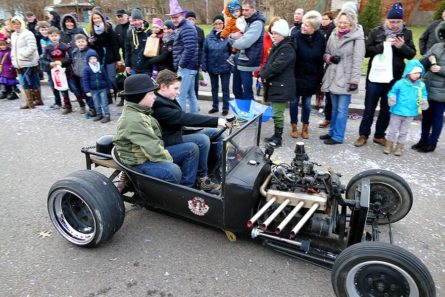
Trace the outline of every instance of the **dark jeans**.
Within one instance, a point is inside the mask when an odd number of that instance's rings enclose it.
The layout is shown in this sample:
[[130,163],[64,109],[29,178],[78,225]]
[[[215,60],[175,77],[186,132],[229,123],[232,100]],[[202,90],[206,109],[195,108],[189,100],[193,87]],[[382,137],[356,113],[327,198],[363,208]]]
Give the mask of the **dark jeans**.
[[330,121],[331,121],[332,117],[332,103],[331,94],[328,92],[326,92],[325,95],[325,105],[324,110],[325,120]]
[[443,118],[445,110],[445,102],[438,102],[433,100],[429,100],[429,107],[427,111],[423,111],[422,122],[422,126],[421,141],[429,144],[436,145],[437,143],[443,127]]
[[91,97],[87,96],[82,87],[81,82],[81,78],[75,75],[74,76],[68,79],[68,84],[70,89],[75,95],[78,101],[80,106],[85,106],[83,99],[84,98],[89,108],[91,109],[95,107],[93,99]]
[[371,134],[371,129],[373,122],[374,115],[377,105],[380,100],[380,110],[379,115],[377,119],[375,131],[374,136],[376,138],[385,138],[385,132],[389,124],[390,116],[387,95],[393,84],[389,83],[374,83],[367,80],[366,84],[365,107],[362,120],[360,124],[359,131],[359,135],[367,137]]
[[304,124],[309,124],[310,113],[311,109],[311,97],[313,96],[299,96],[299,95],[290,100],[289,107],[289,111],[291,120],[291,124],[297,124],[298,122],[298,106],[300,98],[302,103],[301,110],[301,122]]
[[219,110],[219,101],[218,97],[219,85],[219,78],[221,81],[221,87],[223,95],[223,111],[228,111],[229,109],[230,92],[229,88],[230,78],[230,71],[229,73],[221,74],[209,74],[211,82],[211,89],[212,93],[213,105],[212,104],[213,109]]
[[146,174],[161,179],[165,181],[183,185],[190,187],[193,187],[195,183],[198,165],[199,150],[197,145],[193,143],[182,143],[164,148],[172,155],[174,163],[168,162],[153,162],[147,161],[142,164],[135,166]]
[[241,99],[252,100],[254,99],[253,88],[253,81],[252,72],[246,71],[239,71],[236,67],[232,67],[233,75],[233,92],[235,96],[236,99]]

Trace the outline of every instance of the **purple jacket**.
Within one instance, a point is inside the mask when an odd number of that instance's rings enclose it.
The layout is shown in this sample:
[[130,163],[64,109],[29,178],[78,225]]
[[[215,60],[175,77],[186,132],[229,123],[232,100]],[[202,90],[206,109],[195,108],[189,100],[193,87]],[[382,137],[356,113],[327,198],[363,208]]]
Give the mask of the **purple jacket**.
[[[9,47],[5,50],[0,50],[0,64],[2,64],[2,71],[0,75],[2,77],[8,78],[11,79],[15,79],[17,76],[15,69],[12,64],[11,59],[11,50]],[[6,58],[3,61],[3,57],[7,54]]]

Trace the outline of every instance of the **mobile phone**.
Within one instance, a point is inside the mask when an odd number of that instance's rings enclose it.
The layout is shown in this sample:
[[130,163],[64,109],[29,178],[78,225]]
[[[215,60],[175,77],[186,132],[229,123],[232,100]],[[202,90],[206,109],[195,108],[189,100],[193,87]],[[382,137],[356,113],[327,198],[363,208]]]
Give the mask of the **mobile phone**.
[[396,34],[396,37],[404,37],[404,34],[403,33],[400,33]]

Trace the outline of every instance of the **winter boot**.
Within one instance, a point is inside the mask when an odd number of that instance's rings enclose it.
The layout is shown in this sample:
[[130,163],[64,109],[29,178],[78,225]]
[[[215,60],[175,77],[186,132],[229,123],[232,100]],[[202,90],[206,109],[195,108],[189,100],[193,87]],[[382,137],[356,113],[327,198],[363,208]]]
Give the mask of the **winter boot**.
[[[394,154],[396,156],[401,156],[403,152],[404,146],[404,144],[397,143],[396,148]],[[388,143],[388,141],[385,142]]]
[[31,90],[32,92],[34,101],[33,101],[36,106],[40,105],[44,105],[43,101],[42,100],[41,93],[40,89],[33,89]]
[[120,99],[120,102],[115,106],[119,107],[122,107],[124,104],[124,99]]
[[105,116],[101,119],[101,123],[105,123],[110,122],[110,116]]
[[8,94],[7,95],[6,86],[2,84],[0,84],[0,85],[0,99],[6,99]]
[[86,112],[86,107],[85,106],[81,106],[79,112],[81,114],[85,114]]
[[26,103],[24,105],[20,106],[20,109],[30,109],[34,108],[33,97],[30,89],[25,89],[24,91],[25,95],[26,99],[25,97]]
[[234,56],[236,55],[233,54],[232,53],[226,61],[232,66],[235,66]]
[[412,146],[410,147],[415,150],[419,150],[428,144],[426,143],[428,142],[421,140],[423,139],[419,140],[420,141]]
[[7,86],[6,89],[7,96],[5,97],[9,100],[12,100],[19,99],[19,97],[16,92],[14,88],[15,87],[9,86]]
[[88,116],[91,117],[96,117],[96,112],[95,108],[89,108]]
[[245,50],[241,50],[239,55],[238,58],[239,60],[244,61],[248,61],[250,60],[247,56],[245,52]]
[[297,124],[291,124],[292,128],[291,137],[296,138],[298,138],[298,128]]
[[303,139],[307,139],[309,138],[308,129],[308,124],[303,124],[303,129],[301,135],[301,136]]
[[426,144],[426,145],[418,149],[418,152],[425,153],[433,152],[435,150],[436,146],[436,144]]
[[391,141],[386,141],[386,143],[385,147],[383,151],[386,154],[391,154],[393,146],[393,142]]
[[280,147],[282,144],[282,138],[283,128],[281,128],[275,127],[275,129],[274,134],[270,137],[265,138],[264,141],[267,142],[272,142],[277,146],[275,147]]

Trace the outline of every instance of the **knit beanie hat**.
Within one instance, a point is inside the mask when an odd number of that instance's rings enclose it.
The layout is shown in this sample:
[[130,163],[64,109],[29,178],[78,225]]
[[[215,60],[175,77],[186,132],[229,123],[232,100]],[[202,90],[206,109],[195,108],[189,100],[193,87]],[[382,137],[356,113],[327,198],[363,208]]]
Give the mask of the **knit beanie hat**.
[[398,2],[396,3],[395,3],[389,11],[387,15],[387,19],[403,19],[403,7],[402,3]]
[[163,19],[162,21],[160,18],[153,18],[152,21],[152,26],[157,28],[162,29],[164,25]]
[[170,29],[174,30],[175,28],[174,24],[173,23],[170,19],[168,19],[164,21],[164,26],[165,26]]
[[141,10],[140,10],[136,8],[134,9],[133,9],[131,14],[131,18],[134,20],[138,19],[139,20],[143,20],[144,18],[142,14]]
[[228,3],[228,9],[231,15],[233,15],[233,13],[234,13],[236,9],[240,9],[241,7],[240,2],[237,0],[233,0]]
[[217,20],[221,20],[224,24],[224,17],[221,15],[216,15],[213,19],[212,23],[213,23]]
[[196,15],[195,12],[191,11],[187,11],[186,15],[185,13],[185,18],[187,18],[191,17],[196,19]]
[[289,27],[288,22],[283,19],[279,19],[281,20],[276,21],[272,27],[271,31],[279,34],[284,37],[288,36],[289,34]]

